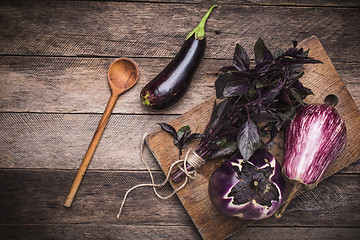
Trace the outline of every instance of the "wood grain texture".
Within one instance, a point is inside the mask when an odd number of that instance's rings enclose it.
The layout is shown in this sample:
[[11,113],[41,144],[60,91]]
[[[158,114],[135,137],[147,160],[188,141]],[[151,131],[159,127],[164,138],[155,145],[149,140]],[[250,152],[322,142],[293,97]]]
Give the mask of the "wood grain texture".
[[[148,173],[136,171],[88,171],[72,208],[68,210],[62,206],[66,194],[76,172],[67,170],[27,169],[0,169],[0,176],[0,213],[2,217],[0,221],[0,230],[9,227],[6,234],[17,234],[14,229],[23,229],[34,237],[35,231],[43,229],[48,236],[53,236],[46,229],[53,229],[63,225],[65,229],[81,229],[95,225],[100,227],[88,232],[96,237],[102,229],[111,228],[118,229],[123,226],[125,235],[131,239],[142,233],[136,231],[130,232],[135,226],[143,226],[156,236],[168,235],[176,238],[176,234],[182,237],[181,233],[176,233],[182,229],[189,229],[191,235],[195,238],[200,237],[193,225],[189,216],[176,197],[165,200],[161,200],[156,197],[151,188],[144,188],[138,189],[131,193],[126,203],[122,217],[118,221],[115,216],[121,201],[127,189],[137,184],[150,181]],[[272,227],[273,229],[297,227],[293,230],[320,228],[324,226],[336,228],[328,231],[329,236],[336,233],[338,228],[359,228],[360,221],[358,208],[360,196],[358,189],[360,179],[357,175],[347,174],[336,174],[323,181],[316,189],[305,193],[293,200],[289,207],[288,212],[282,219],[271,218],[252,223],[250,226],[260,231],[258,237],[264,236],[265,230]],[[162,181],[165,177],[162,172],[158,171],[154,173],[156,183]],[[171,187],[168,185],[160,192],[165,194],[171,191]],[[253,231],[246,228],[233,237],[240,237],[243,231],[253,233]],[[155,229],[163,229],[168,227],[168,231],[155,233]],[[299,237],[307,231],[303,230],[298,233]],[[114,237],[116,232],[108,232]]]
[[[4,239],[20,239],[24,240],[31,239],[61,239],[71,239],[75,239],[79,240],[86,239],[120,239],[122,240],[137,239],[156,240],[161,239],[189,239],[200,240],[201,238],[198,234],[195,227],[191,226],[159,226],[137,225],[104,224],[103,224],[44,224],[40,225],[9,225],[11,226],[0,225],[0,230]],[[341,234],[342,232],[346,232],[345,229],[340,229],[336,231],[332,231],[332,234]],[[304,230],[297,233],[299,235],[304,234],[305,230]]]
[[[0,57],[0,74],[2,78],[0,82],[0,112],[40,112],[63,113],[103,113],[110,95],[110,89],[107,79],[107,70],[114,59],[110,58],[85,58],[31,57]],[[136,60],[141,72],[139,82],[131,89],[119,97],[112,113],[145,114],[177,114],[185,112],[202,102],[215,93],[214,84],[216,77],[214,73],[223,65],[229,62],[222,60],[206,60],[200,64],[199,68],[194,77],[192,84],[185,97],[174,107],[162,112],[153,112],[142,106],[140,99],[140,90],[165,67],[169,59],[145,59],[141,58]]]
[[[44,168],[57,169],[77,169],[80,165],[81,161],[85,154],[101,117],[101,114],[94,115],[84,114],[45,114],[23,113],[0,113],[0,168]],[[159,128],[157,122],[167,122],[173,119],[177,115],[119,115],[115,114],[110,117],[109,122],[99,143],[89,167],[91,169],[115,169],[140,170],[145,168],[140,158],[140,148],[143,137],[146,133],[150,133]],[[160,169],[156,162],[147,147],[144,150],[144,157],[151,169]]]
[[[124,240],[133,239],[144,239],[153,240],[164,239],[181,240],[185,239],[200,240],[201,238],[194,227],[190,226],[158,226],[136,225],[132,226],[124,225],[92,224],[78,224],[74,225],[58,224],[44,224],[42,225],[0,225],[0,230],[4,239],[20,239],[24,240],[37,238],[38,239],[58,239],[60,235],[64,239],[120,239]],[[279,236],[284,236],[291,235],[291,240],[326,240],[331,239],[354,240],[360,235],[360,228],[314,228],[310,227],[302,228],[278,227],[249,227],[238,233],[227,240],[245,239],[258,240],[263,240],[265,235],[271,239],[278,239]]]
[[[138,189],[130,194],[121,219],[116,221],[115,215],[126,190],[134,185],[151,181],[139,157],[139,147],[144,133],[158,130],[157,122],[169,122],[203,102],[214,94],[215,73],[224,65],[230,65],[236,42],[240,43],[252,54],[253,45],[260,36],[272,51],[290,46],[292,40],[301,40],[316,33],[333,62],[337,71],[359,108],[360,104],[360,50],[359,1],[315,0],[174,0],[74,1],[52,0],[0,1],[0,233],[2,239],[202,239],[178,197],[160,201],[149,188]],[[319,184],[317,188],[294,199],[282,220],[272,218],[254,222],[228,239],[240,239],[357,239],[360,234],[359,191],[360,161],[357,161]],[[220,6],[211,14],[206,26],[208,45],[205,56],[186,95],[179,104],[163,112],[151,112],[141,106],[138,95],[142,87],[156,75],[177,53],[187,33],[196,26],[201,17],[214,2]],[[106,71],[113,59],[123,56],[132,57],[140,66],[140,80],[134,88],[119,98],[95,154],[72,209],[61,207],[110,95]],[[156,182],[162,181],[165,176],[149,149],[145,147],[145,159],[154,173]],[[160,191],[165,194],[172,190],[170,184]]]
[[[107,80],[107,70],[114,58],[84,58],[34,57],[0,56],[0,76],[2,76],[0,83],[0,112],[73,113],[103,113],[110,94],[110,90]],[[160,113],[165,114],[182,114],[203,102],[209,97],[215,94],[214,83],[217,77],[216,73],[221,66],[231,65],[231,60],[204,59],[195,75],[189,90],[177,105]],[[157,112],[152,112],[142,106],[139,95],[142,88],[159,72],[165,67],[169,60],[159,58],[151,59],[140,58],[135,60],[139,65],[141,74],[139,82],[128,92],[119,97],[112,113],[141,114],[160,114]],[[358,69],[360,69],[360,63],[342,63],[338,62],[334,64],[338,73],[344,81],[358,107],[360,107],[360,75]]]
[[[249,5],[268,5],[303,6],[328,7],[360,7],[359,1],[355,0],[340,1],[336,0],[278,0],[221,0],[167,0],[166,3],[176,3],[199,4],[226,4]],[[161,3],[165,2],[162,0],[119,0],[116,2],[146,2]],[[42,1],[64,1],[62,0],[39,0]],[[79,0],[82,1],[90,1],[88,0]],[[108,0],[106,1],[112,1]]]
[[[93,134],[101,117],[100,114],[93,115],[85,114],[57,114],[35,113],[0,113],[0,168],[32,168],[61,169],[77,169],[91,140]],[[129,115],[115,114],[110,117],[109,122],[89,167],[90,169],[137,170],[145,170],[145,167],[140,158],[140,147],[144,134],[153,132],[160,127],[156,123],[163,122],[169,122],[179,115]],[[144,147],[144,159],[152,170],[160,170],[160,167],[148,148]],[[355,162],[342,171],[344,173],[360,174],[360,162]]]
[[[0,14],[4,20],[0,22],[0,54],[11,55],[80,56],[173,57],[179,49],[187,33],[191,31],[199,22],[201,13],[205,13],[210,4],[170,4],[139,2],[125,2],[67,1],[43,2],[33,1],[29,2],[17,1],[1,2],[0,9]],[[316,34],[325,46],[331,59],[348,62],[359,61],[359,51],[354,51],[354,46],[360,46],[358,17],[360,13],[360,8],[302,7],[272,5],[251,5],[221,4],[211,15],[207,22],[207,29],[208,47],[205,54],[205,58],[231,58],[236,41],[240,43],[247,49],[252,49],[254,44],[258,37],[262,37],[267,44],[275,49],[285,46],[292,40],[301,40]]]
[[[305,101],[309,102],[318,102],[322,103],[325,97],[329,94],[336,94],[340,102],[337,108],[347,126],[348,134],[348,140],[347,145],[338,160],[332,163],[324,174],[324,178],[340,170],[351,163],[356,161],[360,156],[360,142],[359,135],[360,113],[358,109],[337,73],[332,63],[318,39],[314,36],[301,42],[299,45],[305,49],[311,48],[309,55],[320,60],[324,63],[307,65],[303,68],[305,73],[301,82],[315,93]],[[223,216],[216,211],[210,202],[207,191],[210,174],[219,166],[219,163],[214,163],[210,161],[200,168],[195,179],[189,182],[187,186],[177,193],[179,198],[195,224],[204,239],[223,239],[233,234],[237,231],[252,222]],[[175,147],[171,148],[171,140],[166,141],[169,137],[162,131],[156,131],[150,135],[147,142],[155,157],[166,174],[168,174],[170,165],[176,160],[177,151]],[[170,123],[177,129],[184,125],[190,125],[201,133],[206,125],[210,116],[214,99],[210,99],[174,120]],[[277,143],[271,151],[281,164],[283,160],[283,140],[278,137]],[[180,184],[172,184],[175,190]]]

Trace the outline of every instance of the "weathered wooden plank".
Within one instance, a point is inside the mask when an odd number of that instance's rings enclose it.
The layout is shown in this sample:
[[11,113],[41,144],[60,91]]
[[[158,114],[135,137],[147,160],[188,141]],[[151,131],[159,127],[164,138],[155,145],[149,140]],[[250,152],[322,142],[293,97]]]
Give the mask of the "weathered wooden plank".
[[[101,115],[77,114],[42,114],[20,113],[0,113],[0,168],[45,168],[78,169],[98,125]],[[140,148],[144,134],[154,131],[159,128],[157,122],[168,122],[176,116],[170,115],[112,115],[105,130],[91,162],[89,168],[92,169],[123,169],[134,170],[145,169],[140,157]],[[149,150],[145,146],[144,153],[144,158],[152,169],[160,169],[157,163],[154,159]]]
[[341,239],[348,239],[350,240],[357,239],[360,234],[360,229],[358,228],[303,228],[299,228],[283,227],[285,228],[269,227],[264,228],[262,227],[255,227],[249,226],[242,230],[238,233],[228,239],[228,240],[243,239],[261,240],[266,239],[280,239],[303,240],[305,239],[310,240],[319,240],[334,239],[332,240]]
[[[31,239],[97,239],[147,239],[151,240],[166,239],[187,239],[200,240],[201,238],[194,226],[156,226],[140,225],[98,224],[74,224],[68,225],[62,224],[20,225],[15,225],[0,225],[0,230],[4,239],[20,239],[24,240]],[[249,226],[227,240],[244,239],[260,240],[267,239],[278,239],[284,236],[291,236],[291,240],[325,240],[329,239],[354,240],[360,235],[360,228],[330,228],[320,227],[322,228],[303,227],[299,228],[281,227],[255,227]]]
[[[360,7],[359,1],[355,0],[340,1],[336,0],[289,0],[238,0],[206,0],[208,1],[200,0],[167,0],[165,4],[172,3],[180,3],[205,4],[203,3],[210,4],[225,4],[248,5],[282,5],[289,6],[287,5],[296,6],[305,6],[328,7]],[[164,3],[164,0],[121,0],[123,1],[118,0],[117,2],[145,2]],[[64,1],[62,0],[49,0],[52,1]],[[79,0],[82,1],[90,1],[88,0]],[[50,1],[46,0],[44,1]],[[45,0],[40,0],[43,1]]]
[[337,72],[343,81],[347,89],[351,95],[355,102],[358,108],[360,109],[360,94],[357,93],[360,93],[360,75],[359,68],[360,70],[360,65],[356,63],[345,63],[333,62],[335,68],[336,68]]
[[[141,2],[110,2],[60,1],[50,2],[26,1],[1,2],[0,8],[2,19],[0,23],[0,54],[13,55],[37,55],[82,56],[86,55],[107,56],[152,57],[172,57],[179,49],[186,34],[194,28],[210,4],[168,4]],[[233,53],[233,49],[236,42],[243,44],[246,49],[252,49],[254,43],[258,37],[262,37],[269,45],[275,48],[282,47],[293,39],[300,40],[316,34],[325,46],[331,59],[351,62],[359,59],[359,53],[352,48],[360,45],[358,17],[360,13],[360,8],[316,7],[302,7],[271,5],[248,5],[222,4],[212,14],[207,23],[208,48],[205,54],[205,58],[230,58]]]
[[[123,214],[119,221],[115,217],[125,192],[131,187],[137,184],[150,182],[148,173],[135,171],[88,171],[85,177],[72,207],[68,209],[62,205],[76,172],[67,170],[55,170],[1,169],[0,174],[0,212],[1,216],[0,225],[55,224],[80,224],[139,225],[194,226],[178,198],[174,197],[167,200],[161,200],[156,197],[150,188],[140,188],[131,192],[123,210]],[[252,223],[251,226],[304,227],[359,227],[360,217],[358,205],[360,204],[360,179],[358,174],[336,174],[323,181],[316,189],[304,193],[292,201],[286,213],[282,219],[271,218]],[[162,181],[165,176],[159,171],[155,171],[154,175],[156,183]],[[164,194],[169,193],[171,189],[169,185],[159,191]]]
[[[202,0],[181,0],[183,1],[175,0],[170,0],[166,2],[182,3],[186,2],[187,3],[197,3],[201,4],[205,3],[210,4],[210,3],[219,4],[225,4],[248,5],[282,5],[289,6],[287,5],[296,6],[305,6],[328,7],[360,7],[360,3],[355,0],[346,1],[330,0],[300,0],[302,1],[296,0],[215,0],[206,1]],[[158,2],[162,2],[162,0],[128,0],[131,1],[135,1]]]
[[[107,80],[107,69],[114,59],[108,58],[81,58],[35,57],[3,56],[0,59],[0,112],[41,112],[64,113],[102,113],[110,96],[110,90]],[[166,114],[182,114],[203,102],[210,96],[215,95],[214,82],[217,77],[215,73],[223,66],[232,64],[230,59],[224,60],[205,59],[201,64],[188,91],[182,100],[175,106],[162,112]],[[158,112],[152,112],[142,106],[139,96],[141,89],[171,60],[158,58],[154,59],[135,59],[140,69],[140,80],[131,90],[120,96],[113,111],[115,113],[158,114]],[[356,104],[360,108],[360,75],[358,69],[360,69],[360,63],[345,63],[335,62],[336,69],[349,90]]]
[[[131,225],[109,224],[102,224],[52,224],[30,225],[0,225],[0,231],[3,239],[19,239],[23,240],[32,239],[75,239],[79,240],[86,239],[121,239],[125,240],[132,239],[145,239],[149,240],[168,239],[188,239],[201,240],[201,238],[198,234],[196,228],[192,226],[165,226]],[[335,234],[344,231],[344,229],[339,230],[329,230]]]
[[[150,188],[139,189],[130,194],[121,219],[117,220],[116,215],[123,197],[128,188],[132,187],[133,185],[150,181],[148,173],[142,172],[101,172],[87,171],[75,200],[71,208],[64,208],[63,203],[77,171],[71,171],[57,170],[53,171],[45,170],[32,170],[20,169],[18,170],[1,170],[0,179],[0,183],[2,188],[0,201],[2,205],[0,209],[2,218],[1,217],[0,224],[66,224],[89,223],[126,224],[149,225],[157,224],[162,225],[191,225],[190,220],[179,201],[175,197],[168,201],[163,201],[155,197]],[[161,172],[155,172],[154,177],[158,182],[163,178]],[[164,191],[165,193],[170,191],[170,186],[165,186]]]
[[[107,78],[107,71],[109,66],[114,59],[108,58],[70,58],[24,57],[0,57],[0,74],[1,78],[0,85],[0,111],[7,112],[33,112],[84,113],[103,113],[110,96],[110,90]],[[214,73],[221,67],[230,61],[212,60],[205,60],[200,66],[194,77],[192,84],[185,96],[176,106],[163,112],[167,114],[180,114],[199,104],[215,93],[214,84],[216,77]],[[170,60],[166,59],[136,59],[140,69],[140,80],[132,89],[120,96],[114,108],[113,113],[134,113],[157,114],[143,107],[140,100],[140,92],[147,82],[154,78]]]
[[[51,114],[29,113],[0,113],[0,168],[36,168],[59,169],[78,169],[78,168],[102,115],[76,114]],[[169,122],[178,115],[122,115],[116,114],[111,116],[97,149],[89,166],[90,169],[139,170],[144,170],[145,167],[140,158],[140,148],[144,134],[152,132],[159,128],[157,122]],[[147,147],[144,147],[144,158],[151,169],[156,170],[161,169]],[[343,170],[344,173],[360,173],[360,163],[356,162]]]
[[[333,175],[322,182],[314,189],[303,193],[290,202],[291,209],[287,209],[281,221],[283,223],[287,226],[309,226],[309,221],[311,222],[317,218],[320,222],[326,218],[332,219],[336,218],[338,222],[346,221],[347,216],[336,213],[346,212],[348,211],[352,216],[349,220],[349,226],[360,227],[360,216],[358,216],[356,208],[360,205],[360,200],[355,198],[360,188],[358,184],[360,180],[359,175]],[[271,218],[264,221],[260,220],[252,223],[252,225],[277,224],[279,223],[276,218]],[[343,209],[341,205],[344,199],[348,204],[348,209]],[[327,223],[323,222],[324,226],[332,226],[336,227],[336,224]],[[342,177],[348,179],[344,181],[340,180]],[[288,225],[288,221],[293,223]],[[352,196],[348,198],[345,196]],[[350,212],[353,211],[352,215]]]

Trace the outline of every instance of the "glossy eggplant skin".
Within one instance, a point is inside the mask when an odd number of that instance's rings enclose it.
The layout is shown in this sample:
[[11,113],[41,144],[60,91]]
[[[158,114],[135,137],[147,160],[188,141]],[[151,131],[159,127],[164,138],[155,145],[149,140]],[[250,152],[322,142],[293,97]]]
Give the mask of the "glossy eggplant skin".
[[186,92],[190,85],[194,74],[200,63],[205,51],[206,45],[206,38],[199,40],[193,35],[184,42],[180,50],[172,61],[151,81],[143,88],[140,94],[141,102],[152,110],[162,110],[172,106],[179,101]]
[[264,149],[258,149],[248,161],[244,160],[241,155],[237,153],[222,163],[220,167],[213,172],[209,180],[208,190],[210,199],[214,207],[219,210],[222,214],[229,216],[235,216],[244,219],[251,220],[256,220],[272,216],[281,206],[285,193],[286,188],[285,181],[282,175],[280,165],[271,153]]
[[284,158],[283,171],[287,178],[298,181],[306,185],[316,185],[321,179],[326,170],[331,163],[336,160],[346,145],[347,133],[346,126],[339,113],[334,107],[324,104],[310,104],[298,110],[298,111],[288,127],[286,133],[285,151]]

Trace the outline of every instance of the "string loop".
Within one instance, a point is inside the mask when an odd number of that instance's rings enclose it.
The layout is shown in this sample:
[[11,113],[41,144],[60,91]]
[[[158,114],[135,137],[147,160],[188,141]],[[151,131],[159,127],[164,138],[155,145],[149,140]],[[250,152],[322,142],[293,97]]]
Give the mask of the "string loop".
[[[141,160],[149,173],[152,183],[148,183],[140,184],[134,186],[127,190],[125,194],[117,215],[117,219],[119,219],[127,197],[130,192],[137,188],[142,187],[153,187],[153,190],[156,196],[161,199],[168,199],[174,195],[179,191],[186,186],[189,178],[194,179],[196,174],[195,169],[201,166],[205,163],[205,160],[197,154],[194,150],[190,148],[187,152],[184,159],[178,160],[171,164],[166,179],[162,183],[156,184],[155,183],[152,172],[151,171],[144,159],[143,152],[146,141],[147,133],[145,133],[142,141],[140,150]],[[170,179],[171,172],[172,172],[174,167],[182,164],[182,167],[178,167],[184,172],[185,176],[183,183],[177,188],[172,191],[169,195],[163,196],[158,193],[157,188],[162,187],[168,183]],[[190,172],[186,167],[188,164],[194,168]]]

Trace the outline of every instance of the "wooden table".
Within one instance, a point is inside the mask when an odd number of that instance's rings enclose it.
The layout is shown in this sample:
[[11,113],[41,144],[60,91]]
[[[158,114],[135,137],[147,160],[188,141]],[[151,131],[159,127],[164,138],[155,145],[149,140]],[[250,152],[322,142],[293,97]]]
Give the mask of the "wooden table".
[[[214,84],[219,67],[230,64],[236,42],[241,43],[250,53],[257,38],[261,37],[272,51],[290,46],[292,40],[301,40],[314,35],[318,37],[358,107],[360,106],[360,3],[356,0],[349,1],[323,0],[314,1],[304,0],[216,1],[219,6],[210,16],[206,26],[208,46],[203,60],[185,97],[173,108],[160,112],[151,112],[141,106],[139,92],[177,53],[187,33],[197,25],[201,17],[214,1],[191,0],[182,2],[172,0],[166,1],[140,1],[1,1],[0,6],[0,231],[0,239],[201,239],[199,233],[177,197],[161,201],[148,188],[138,189],[130,194],[120,220],[116,219],[117,211],[127,189],[137,184],[149,182],[149,176],[140,158],[140,147],[143,135],[158,130],[157,122],[168,122],[198,105],[215,93]],[[357,239],[360,235],[360,161],[356,162],[325,180],[317,188],[294,199],[282,219],[271,218],[254,222],[229,239]],[[119,98],[72,207],[68,209],[63,207],[63,203],[110,96],[110,91],[107,81],[107,69],[112,61],[121,56],[133,58],[138,64],[141,76],[136,86]],[[149,150],[145,147],[144,156],[159,183],[165,176]],[[172,187],[166,186],[162,192],[169,192]]]

